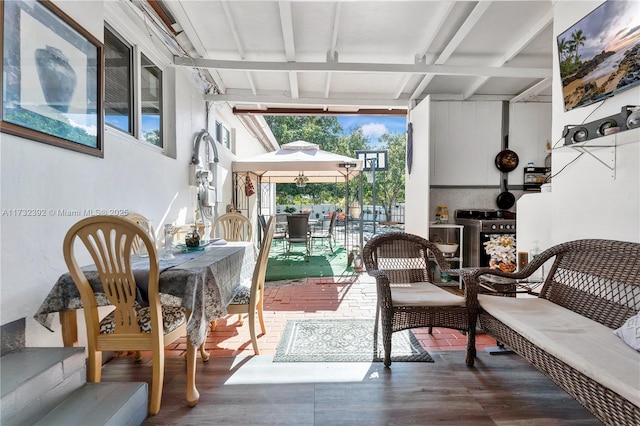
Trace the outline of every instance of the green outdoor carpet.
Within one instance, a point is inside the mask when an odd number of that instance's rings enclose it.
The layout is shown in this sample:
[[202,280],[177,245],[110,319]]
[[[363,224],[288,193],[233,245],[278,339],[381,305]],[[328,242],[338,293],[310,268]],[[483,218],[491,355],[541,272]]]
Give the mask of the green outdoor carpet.
[[289,257],[287,258],[282,243],[274,243],[271,249],[266,270],[266,274],[265,281],[278,281],[282,280],[315,277],[324,277],[341,276],[346,273],[353,274],[354,272],[352,267],[347,267],[348,256],[343,247],[334,245],[334,253],[330,252],[328,247],[323,247],[318,243],[311,256],[305,256],[303,245],[293,245]]

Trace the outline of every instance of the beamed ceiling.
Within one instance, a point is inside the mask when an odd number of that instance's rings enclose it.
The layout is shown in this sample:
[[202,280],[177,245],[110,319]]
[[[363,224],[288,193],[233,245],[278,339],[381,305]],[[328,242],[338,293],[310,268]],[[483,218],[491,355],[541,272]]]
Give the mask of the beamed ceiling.
[[205,98],[210,101],[227,103],[239,113],[389,113],[405,114],[406,110],[429,95],[436,100],[463,100],[550,101],[552,72],[552,5],[550,1],[212,1],[150,0],[146,6],[152,8],[162,22],[167,24],[184,50],[174,57],[175,66],[198,68],[213,84]]

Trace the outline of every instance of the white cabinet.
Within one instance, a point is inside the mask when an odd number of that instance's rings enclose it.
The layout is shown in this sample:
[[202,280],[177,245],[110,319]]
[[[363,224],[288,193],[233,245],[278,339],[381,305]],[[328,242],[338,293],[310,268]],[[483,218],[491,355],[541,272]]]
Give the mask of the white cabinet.
[[[459,244],[455,253],[445,254],[445,257],[449,263],[451,268],[462,268],[463,262],[463,240],[463,225],[449,224],[429,224],[429,240],[433,242],[439,242],[437,241]],[[449,282],[453,285],[461,287],[457,277],[441,277],[434,273],[434,282],[441,284],[445,284]],[[435,272],[435,262],[432,261],[431,267]]]
[[431,107],[430,127],[431,131],[430,162],[430,185],[455,186],[496,186],[500,179],[500,175],[494,163],[495,157],[501,149],[502,102],[440,101],[433,101]]
[[533,162],[535,167],[545,167],[545,157],[551,152],[546,149],[547,142],[551,143],[551,130],[552,110],[551,103],[516,103],[510,105],[509,132],[509,149],[517,153],[519,158],[519,165],[515,170],[509,173],[509,185],[523,185],[524,170],[528,162]]

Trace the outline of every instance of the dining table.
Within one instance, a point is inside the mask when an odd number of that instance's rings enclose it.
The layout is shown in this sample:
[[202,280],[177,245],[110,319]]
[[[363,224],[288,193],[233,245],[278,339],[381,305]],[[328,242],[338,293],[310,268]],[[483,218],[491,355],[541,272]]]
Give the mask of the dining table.
[[[172,260],[160,255],[159,266],[160,270],[159,281],[160,300],[163,305],[184,307],[189,313],[186,329],[187,333],[187,350],[192,351],[204,344],[210,322],[227,314],[226,308],[243,284],[251,282],[256,260],[254,243],[248,242],[227,242],[223,240],[195,250],[174,248]],[[53,322],[57,312],[59,316],[64,346],[73,346],[77,344],[78,339],[76,310],[83,308],[80,295],[70,273],[64,273],[57,280],[34,316],[36,321],[53,332]],[[82,267],[86,276],[96,295],[97,306],[107,306],[111,305],[102,287],[95,265]],[[195,365],[187,365],[187,400],[191,406],[196,404],[199,397],[195,384]],[[148,258],[135,258],[131,260],[134,277],[148,269]],[[145,288],[139,288],[138,296],[144,299]]]

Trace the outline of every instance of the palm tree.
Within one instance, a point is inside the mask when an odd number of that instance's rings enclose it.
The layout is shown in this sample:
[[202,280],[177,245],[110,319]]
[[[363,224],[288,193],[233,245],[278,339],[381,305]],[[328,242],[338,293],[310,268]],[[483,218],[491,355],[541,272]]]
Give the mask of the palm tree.
[[573,32],[571,36],[572,37],[572,41],[575,51],[575,58],[577,63],[579,61],[579,57],[578,48],[580,45],[584,46],[584,42],[586,41],[586,36],[583,35],[583,30],[579,29]]
[[561,62],[565,60],[568,54],[569,50],[569,44],[565,38],[562,38],[558,43],[558,48]]

